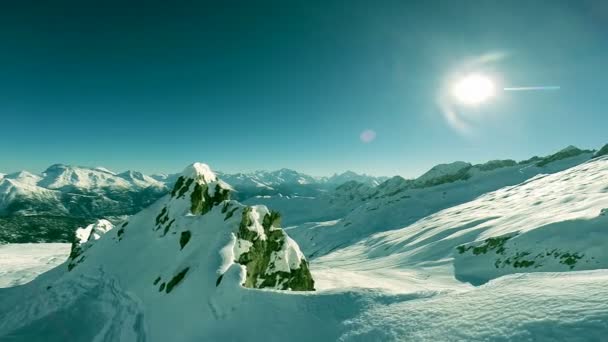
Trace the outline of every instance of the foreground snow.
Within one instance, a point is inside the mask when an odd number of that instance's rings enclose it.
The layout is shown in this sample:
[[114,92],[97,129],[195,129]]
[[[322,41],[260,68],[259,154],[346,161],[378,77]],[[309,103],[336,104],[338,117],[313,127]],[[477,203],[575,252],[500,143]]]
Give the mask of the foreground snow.
[[56,243],[50,243],[48,244],[10,244],[4,245],[0,244],[0,288],[16,286],[27,283],[40,274],[45,272],[65,262],[70,250],[70,244]]
[[[440,269],[432,276],[414,271],[401,274],[376,270],[360,271],[323,268],[312,270],[320,290],[311,295],[258,291],[245,291],[229,305],[212,302],[214,314],[207,321],[200,319],[199,340],[302,341],[405,341],[425,340],[450,341],[566,340],[573,341],[600,341],[608,332],[608,270],[550,273],[521,274],[506,276],[479,287],[461,284],[448,277]],[[23,288],[29,293],[46,292],[45,306],[36,309],[52,311],[52,321],[35,320],[6,332],[6,324],[0,323],[0,337],[9,341],[112,341],[161,340],[150,334],[149,321],[139,299],[124,291],[115,280],[105,278],[106,274],[100,272],[98,278],[84,276],[71,286],[59,289]],[[189,317],[198,313],[167,306],[163,326],[171,332],[175,341],[184,341],[186,332],[171,316]],[[67,254],[67,245],[43,244],[40,251]],[[28,308],[11,300],[12,289],[0,290],[0,302]],[[14,310],[23,314],[9,321],[13,323],[29,316],[38,317],[33,311]],[[5,246],[24,256],[30,246]],[[69,300],[77,293],[78,300]]]

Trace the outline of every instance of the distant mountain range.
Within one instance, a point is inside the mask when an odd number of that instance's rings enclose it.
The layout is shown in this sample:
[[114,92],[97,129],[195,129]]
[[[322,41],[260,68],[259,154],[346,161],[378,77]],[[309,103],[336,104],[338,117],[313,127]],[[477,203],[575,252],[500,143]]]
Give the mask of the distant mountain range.
[[[288,225],[338,218],[365,207],[377,207],[378,212],[383,212],[407,196],[414,198],[422,193],[421,189],[462,181],[468,182],[469,197],[522,181],[537,174],[557,172],[608,152],[606,145],[598,151],[583,150],[570,146],[554,154],[544,157],[535,157],[519,162],[512,160],[495,160],[475,165],[461,161],[437,165],[416,179],[407,179],[397,176],[391,178],[362,175],[349,171],[329,177],[315,177],[289,169],[230,174],[216,171],[217,176],[235,189],[232,197],[248,205],[264,204],[285,214],[284,223]],[[101,167],[85,167],[54,164],[39,175],[26,171],[0,175],[0,241],[67,241],[66,229],[76,229],[70,225],[92,222],[99,218],[106,218],[116,222],[141,210],[168,193],[177,180],[178,174],[164,174],[148,175],[135,171],[117,173]],[[453,204],[448,195],[444,205]],[[411,200],[415,206],[421,200]],[[399,215],[388,215],[392,220]],[[565,163],[554,163],[565,159]]]
[[[142,209],[167,193],[177,179],[177,174],[164,175],[160,174],[149,176],[137,171],[128,171],[117,173],[101,167],[86,167],[54,164],[40,174],[23,171],[7,174],[0,174],[0,216],[23,215],[21,216],[44,215],[84,217],[100,217],[130,215]],[[316,195],[321,191],[332,189],[343,182],[353,180],[373,186],[388,178],[360,175],[349,171],[342,174],[336,174],[330,177],[313,177],[287,168],[275,171],[259,171],[248,173],[229,174],[218,172],[219,176],[236,190],[236,197],[242,200],[258,195],[266,195],[283,194],[288,196],[295,195]]]

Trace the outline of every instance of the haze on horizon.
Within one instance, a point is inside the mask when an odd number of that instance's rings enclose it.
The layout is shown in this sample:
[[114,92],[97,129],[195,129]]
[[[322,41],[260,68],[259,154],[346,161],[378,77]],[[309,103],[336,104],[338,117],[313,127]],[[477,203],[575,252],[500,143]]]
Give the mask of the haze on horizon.
[[[48,3],[0,3],[0,115],[2,119],[0,139],[0,173],[24,169],[38,172],[55,163],[105,167],[118,171],[133,169],[149,173],[176,172],[193,161],[202,161],[221,171],[236,172],[289,168],[314,175],[327,175],[348,170],[375,175],[417,176],[436,164],[459,160],[476,163],[494,159],[525,159],[535,155],[547,155],[569,145],[597,149],[607,142],[608,99],[605,95],[608,25],[608,7],[604,1],[426,1],[418,4],[396,1],[261,1],[146,3],[59,1]],[[439,98],[449,76],[464,69],[489,73],[501,87],[559,85],[559,90],[547,92],[499,92],[490,100],[476,107],[454,106],[470,129],[464,134],[446,120]],[[501,56],[483,64],[470,65],[484,56]]]

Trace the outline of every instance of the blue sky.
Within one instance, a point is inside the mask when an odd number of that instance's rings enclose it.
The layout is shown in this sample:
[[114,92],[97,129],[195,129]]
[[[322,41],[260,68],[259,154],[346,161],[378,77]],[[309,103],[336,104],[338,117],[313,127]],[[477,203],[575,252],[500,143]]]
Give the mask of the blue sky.
[[[604,1],[461,1],[320,1],[140,2],[86,1],[0,4],[0,173],[24,169],[39,171],[54,163],[103,166],[120,171],[131,168],[148,172],[175,172],[194,161],[207,162],[214,168],[232,172],[288,167],[320,176],[350,169],[371,174],[414,176],[438,163],[459,160],[478,162],[500,158],[524,159],[534,155],[545,155],[571,144],[594,149],[608,142],[608,98],[605,85],[608,78],[608,7]],[[475,126],[466,135],[448,125],[436,100],[447,76],[475,57],[498,52],[506,56],[488,66],[505,86],[560,85],[560,91],[498,93],[497,97],[477,109],[459,108],[462,115],[476,114]],[[367,128],[376,131],[376,139],[367,144],[358,137]]]

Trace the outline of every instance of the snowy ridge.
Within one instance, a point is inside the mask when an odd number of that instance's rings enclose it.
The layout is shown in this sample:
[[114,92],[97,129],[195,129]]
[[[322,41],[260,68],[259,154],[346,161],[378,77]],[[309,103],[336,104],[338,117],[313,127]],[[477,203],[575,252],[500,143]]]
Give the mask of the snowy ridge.
[[608,157],[604,157],[555,174],[539,176],[517,185],[506,187],[484,195],[472,201],[437,212],[401,229],[375,234],[357,243],[324,256],[318,260],[332,264],[339,260],[367,260],[385,268],[423,268],[427,265],[442,265],[453,262],[453,274],[456,279],[478,285],[508,274],[524,272],[566,272],[578,270],[592,270],[608,268],[608,255],[604,247],[608,241],[608,232],[605,228],[608,224],[608,186],[599,180],[608,178]]
[[[344,216],[329,218],[333,220],[341,218],[332,225],[331,229],[315,229],[316,223],[303,223],[290,230],[290,235],[299,242],[300,246],[307,256],[320,256],[338,247],[356,242],[374,233],[401,228],[438,211],[470,201],[483,194],[523,182],[539,175],[559,172],[589,161],[593,157],[593,152],[584,152],[562,158],[550,156],[551,161],[541,166],[537,166],[538,160],[485,170],[478,167],[464,167],[465,172],[457,171],[454,178],[444,177],[432,178],[436,185],[428,185],[428,178],[424,187],[413,185],[416,181],[409,181],[399,177],[393,177],[376,188],[376,192],[371,197],[355,199],[356,206]],[[281,208],[285,212],[290,212]]]
[[432,184],[432,181],[442,177],[451,176],[468,171],[472,166],[470,163],[459,161],[447,164],[440,164],[435,166],[425,173],[416,179],[416,184],[424,185],[430,183]]

